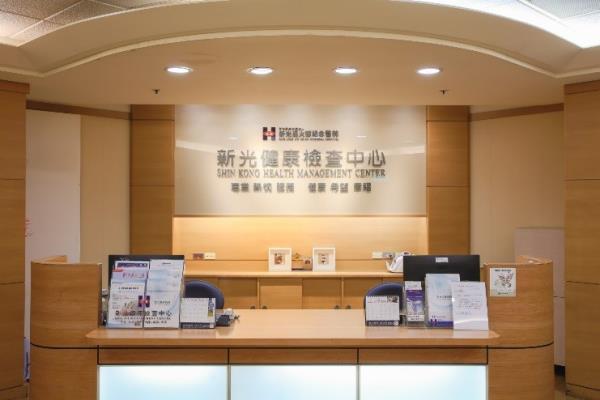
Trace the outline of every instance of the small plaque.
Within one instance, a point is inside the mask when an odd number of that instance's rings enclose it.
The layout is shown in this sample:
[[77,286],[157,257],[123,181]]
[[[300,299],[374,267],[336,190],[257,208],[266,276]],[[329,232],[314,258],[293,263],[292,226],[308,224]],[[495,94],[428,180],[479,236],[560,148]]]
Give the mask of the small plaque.
[[517,268],[512,268],[497,267],[495,268],[490,268],[490,297],[516,297],[517,283]]

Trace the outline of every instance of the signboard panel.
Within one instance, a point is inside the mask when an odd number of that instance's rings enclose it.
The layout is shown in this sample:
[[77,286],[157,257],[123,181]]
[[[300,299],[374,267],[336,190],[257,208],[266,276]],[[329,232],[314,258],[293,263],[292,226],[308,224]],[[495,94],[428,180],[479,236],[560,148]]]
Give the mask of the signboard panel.
[[298,105],[266,106],[256,105],[222,106],[186,105],[176,107],[176,215],[256,215],[425,214],[425,107],[375,106],[320,106]]

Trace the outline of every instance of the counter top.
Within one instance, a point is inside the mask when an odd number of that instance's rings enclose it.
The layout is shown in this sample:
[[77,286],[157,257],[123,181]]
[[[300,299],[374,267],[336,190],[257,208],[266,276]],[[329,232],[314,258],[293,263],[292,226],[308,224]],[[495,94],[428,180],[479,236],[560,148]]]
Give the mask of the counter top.
[[392,278],[403,279],[403,273],[393,273],[386,271],[342,271],[324,272],[302,271],[280,272],[258,271],[241,271],[206,269],[186,266],[185,275],[186,278],[274,278]]
[[238,310],[240,318],[229,327],[203,330],[188,329],[184,330],[116,329],[99,328],[87,333],[86,338],[90,344],[102,347],[284,347],[422,347],[484,347],[495,344],[499,337],[494,331],[458,331],[447,329],[437,329],[394,327],[365,327],[363,310]]

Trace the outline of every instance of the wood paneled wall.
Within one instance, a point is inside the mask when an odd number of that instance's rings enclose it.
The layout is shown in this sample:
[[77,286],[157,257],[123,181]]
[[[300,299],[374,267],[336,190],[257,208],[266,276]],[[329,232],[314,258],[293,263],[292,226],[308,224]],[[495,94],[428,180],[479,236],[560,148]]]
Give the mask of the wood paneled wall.
[[427,250],[426,219],[424,216],[288,216],[271,216],[205,217],[178,217],[174,218],[173,241],[173,251],[177,254],[184,254],[187,259],[192,259],[193,253],[206,252],[216,252],[217,261],[193,261],[193,265],[200,265],[213,269],[264,271],[268,270],[267,253],[269,247],[291,247],[293,252],[297,252],[304,256],[312,256],[312,247],[336,247],[336,270],[385,271],[384,260],[372,260],[372,251],[407,251],[417,254],[425,254]]
[[131,109],[130,176],[130,252],[150,254],[155,253],[170,254],[172,250],[172,228],[174,209],[174,155],[175,137],[174,105],[132,105]]
[[600,81],[565,85],[565,105],[566,195],[565,229],[566,245],[565,253],[566,259],[566,378],[568,392],[583,398],[600,399],[600,340],[600,312],[597,301],[600,297],[600,259],[598,249],[600,238]]
[[29,85],[14,82],[0,81],[0,253],[4,259],[0,267],[0,303],[3,309],[0,323],[0,398],[5,393],[18,393],[23,382],[24,279],[25,233],[25,128],[26,96],[29,91]]
[[428,228],[428,246],[430,254],[470,254],[470,159],[469,106],[427,106],[427,113],[427,206]]

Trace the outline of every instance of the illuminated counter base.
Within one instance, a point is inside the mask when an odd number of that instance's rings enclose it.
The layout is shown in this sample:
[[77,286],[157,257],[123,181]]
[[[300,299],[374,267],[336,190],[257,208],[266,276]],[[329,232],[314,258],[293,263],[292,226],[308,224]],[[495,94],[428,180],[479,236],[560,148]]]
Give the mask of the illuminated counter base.
[[461,400],[479,400],[487,398],[486,365],[281,365],[183,366],[99,366],[99,400],[127,399],[132,400],[160,400],[168,398],[184,399],[239,400],[293,400],[316,399],[339,400],[394,400],[400,398],[407,400],[436,399]]

